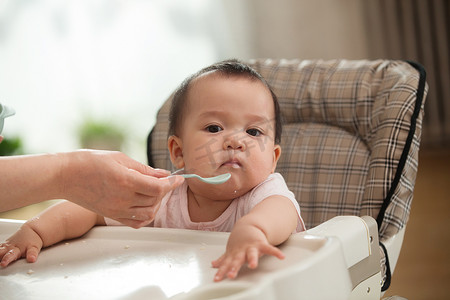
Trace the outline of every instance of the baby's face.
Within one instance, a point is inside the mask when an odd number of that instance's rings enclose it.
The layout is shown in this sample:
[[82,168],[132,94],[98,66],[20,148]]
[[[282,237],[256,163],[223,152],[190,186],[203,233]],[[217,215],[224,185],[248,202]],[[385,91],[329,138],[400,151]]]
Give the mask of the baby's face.
[[270,91],[260,82],[238,77],[225,77],[213,73],[204,75],[196,79],[192,84],[188,94],[187,105],[178,140],[180,147],[178,160],[171,159],[179,168],[184,167],[187,173],[195,173],[205,177],[210,177],[225,173],[231,173],[231,177],[226,183],[219,186],[211,186],[194,179],[189,181],[190,189],[196,193],[207,193],[217,199],[232,199],[245,193],[265,179],[269,174],[273,173],[281,151],[280,147],[274,143],[275,127],[275,116],[273,100]]

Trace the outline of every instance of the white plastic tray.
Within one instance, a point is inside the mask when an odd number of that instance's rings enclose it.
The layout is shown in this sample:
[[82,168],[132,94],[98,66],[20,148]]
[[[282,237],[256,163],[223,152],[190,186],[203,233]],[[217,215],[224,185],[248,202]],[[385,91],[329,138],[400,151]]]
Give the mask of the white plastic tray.
[[[81,238],[61,243],[43,250],[36,263],[30,264],[23,259],[13,263],[5,269],[0,269],[0,287],[1,299],[191,299],[199,300],[206,299],[282,299],[348,299],[352,288],[339,241],[335,238],[311,236],[305,233],[296,234],[280,247],[287,257],[283,261],[272,257],[263,257],[257,270],[242,269],[236,280],[225,280],[219,283],[212,282],[216,269],[211,267],[211,261],[219,257],[224,251],[228,234],[184,230],[149,228],[133,229],[126,227],[112,227],[97,227]],[[4,240],[22,224],[8,220],[0,220],[0,240]]]

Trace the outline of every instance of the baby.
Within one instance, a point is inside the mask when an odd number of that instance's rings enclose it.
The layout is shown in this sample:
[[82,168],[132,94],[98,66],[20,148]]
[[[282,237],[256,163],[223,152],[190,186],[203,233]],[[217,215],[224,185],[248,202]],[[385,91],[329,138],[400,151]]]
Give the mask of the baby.
[[[187,173],[194,173],[204,177],[210,177],[225,173],[231,173],[231,178],[223,184],[213,185],[202,182],[197,179],[186,179],[181,186],[167,194],[163,199],[152,223],[153,227],[176,228],[231,232],[223,255],[212,263],[212,267],[219,268],[213,280],[219,281],[226,277],[234,279],[245,262],[249,268],[256,268],[261,255],[271,255],[281,259],[285,256],[276,246],[287,240],[292,233],[305,230],[297,201],[280,174],[274,172],[280,155],[281,119],[278,103],[275,95],[261,75],[246,65],[234,60],[229,60],[212,65],[187,78],[176,91],[171,107],[168,146],[171,161],[177,169],[184,168]],[[66,239],[79,237],[96,225],[114,224],[118,222],[96,214],[70,202],[60,202],[26,223],[0,247],[1,266],[5,267],[14,260],[24,256],[30,262],[35,262],[41,249]]]

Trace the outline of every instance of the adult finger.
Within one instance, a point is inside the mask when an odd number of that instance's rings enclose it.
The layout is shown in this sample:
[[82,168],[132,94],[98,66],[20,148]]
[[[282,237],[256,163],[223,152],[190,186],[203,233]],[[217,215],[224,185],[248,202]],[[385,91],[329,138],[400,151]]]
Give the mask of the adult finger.
[[152,220],[140,221],[132,219],[118,218],[119,219],[115,219],[124,225],[137,229],[142,227],[146,226],[152,222]]
[[139,193],[135,193],[127,198],[126,195],[125,195],[121,197],[126,197],[127,203],[128,204],[130,205],[128,210],[127,208],[127,213],[129,213],[129,210],[136,208],[142,212],[142,208],[153,207],[157,204],[159,204],[165,194],[163,195],[146,195]]
[[165,169],[153,168],[149,166],[141,164],[141,167],[136,169],[136,170],[142,174],[159,178],[166,177],[170,176],[171,172]]
[[143,195],[150,196],[163,196],[169,191],[174,189],[183,183],[184,179],[182,176],[171,176],[158,178],[141,174],[135,171],[133,180],[134,182],[134,186],[135,192]]
[[147,165],[141,163],[129,157],[124,154],[119,152],[120,155],[123,156],[121,163],[122,164],[128,168],[136,171],[144,175],[147,175],[159,178],[162,177],[166,177],[170,175],[170,171],[162,169],[154,168],[151,167]]
[[137,221],[146,221],[150,220],[151,221],[155,218],[156,214],[159,209],[161,203],[159,202],[157,203],[153,203],[152,206],[136,207],[132,207],[126,211],[126,212],[123,217],[125,219],[131,219]]
[[160,202],[156,203],[151,206],[147,206],[141,207],[135,206],[124,209],[118,210],[110,211],[104,214],[104,216],[119,222],[124,225],[136,228],[142,227],[147,225],[153,221],[160,206]]

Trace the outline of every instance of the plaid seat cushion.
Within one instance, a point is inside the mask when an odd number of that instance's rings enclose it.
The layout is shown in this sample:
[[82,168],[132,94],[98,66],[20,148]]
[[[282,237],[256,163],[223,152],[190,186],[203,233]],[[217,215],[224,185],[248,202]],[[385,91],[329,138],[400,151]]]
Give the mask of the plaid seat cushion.
[[281,143],[282,153],[277,166],[277,171],[283,174],[288,185],[295,194],[301,208],[303,218],[308,229],[338,215],[359,215],[361,210],[361,202],[363,198],[368,171],[370,154],[366,145],[360,139],[341,128],[319,123],[298,123],[285,125],[283,129],[283,138]]
[[[308,161],[309,168],[303,171],[297,167],[294,172],[299,172],[304,174],[294,176],[281,170],[301,205],[307,226],[314,226],[338,214],[369,215],[378,220],[381,241],[397,233],[407,221],[409,215],[417,171],[418,155],[423,114],[423,95],[418,97],[420,74],[411,64],[402,61],[380,60],[373,61],[363,60],[333,60],[329,61],[315,60],[254,60],[249,63],[265,77],[279,98],[281,109],[288,127],[294,124],[307,124],[318,127],[309,138],[302,136],[302,140],[308,143],[301,148],[308,153],[315,151],[316,167]],[[337,127],[360,141],[349,142],[349,138],[344,140],[350,145],[334,145],[335,157],[340,153],[341,164],[331,160],[329,151],[334,140],[339,139],[341,135],[328,134],[332,139],[326,142],[320,139]],[[330,178],[341,177],[342,186],[330,185]],[[284,143],[291,138],[287,129],[282,138]],[[353,182],[362,183],[360,189],[355,189]],[[295,182],[289,178],[301,178],[303,183]],[[353,183],[345,184],[346,177],[352,178]],[[344,172],[342,165],[343,161],[349,162]],[[291,150],[286,148],[282,155]],[[324,197],[324,190],[328,196]],[[344,205],[341,209],[335,208]]]

